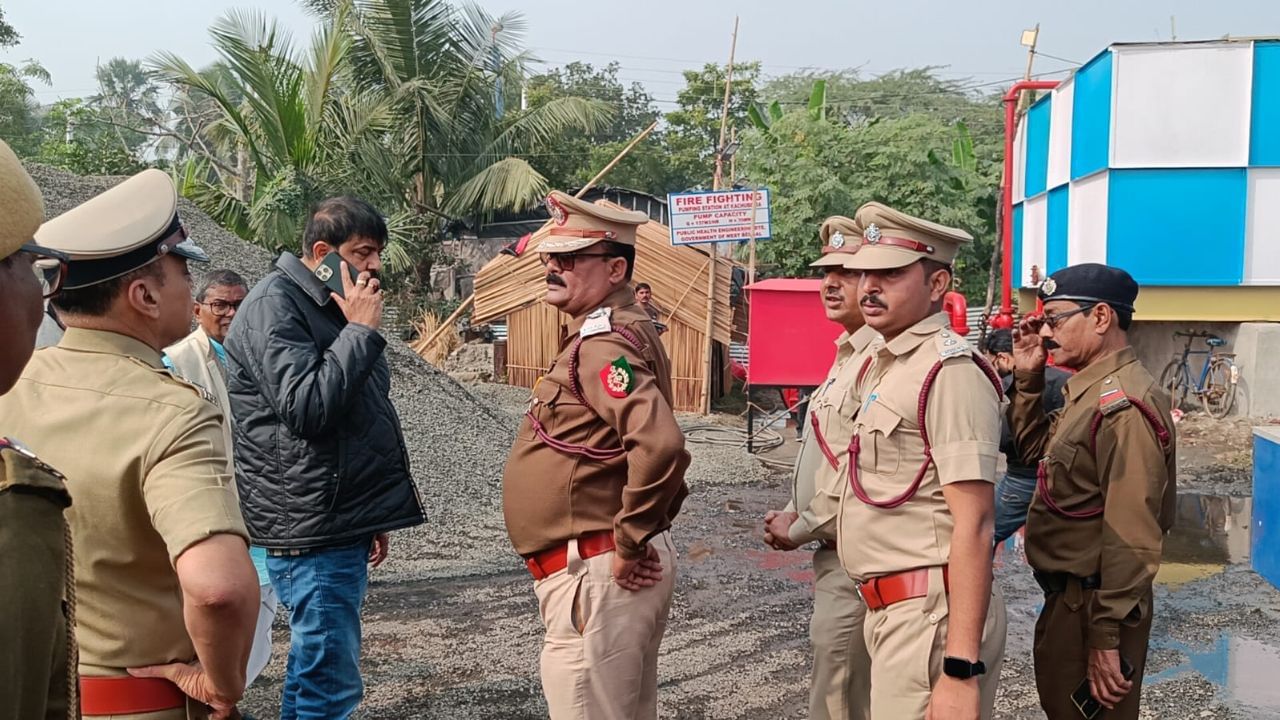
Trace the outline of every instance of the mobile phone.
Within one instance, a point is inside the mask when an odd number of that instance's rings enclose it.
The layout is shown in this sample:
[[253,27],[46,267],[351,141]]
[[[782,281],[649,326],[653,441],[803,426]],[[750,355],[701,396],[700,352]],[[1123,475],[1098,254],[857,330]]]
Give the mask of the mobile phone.
[[[345,298],[343,285],[340,275],[340,264],[344,259],[336,252],[330,252],[322,260],[319,266],[315,269],[314,274],[328,289],[340,296]],[[348,271],[351,280],[354,284],[358,276],[358,271],[348,262]]]
[[[1086,720],[1095,720],[1101,713],[1103,709],[1102,704],[1091,695],[1088,678],[1086,676],[1071,695],[1072,701]],[[1128,661],[1122,656],[1120,660],[1122,676],[1127,680],[1131,680],[1134,674],[1134,669]]]

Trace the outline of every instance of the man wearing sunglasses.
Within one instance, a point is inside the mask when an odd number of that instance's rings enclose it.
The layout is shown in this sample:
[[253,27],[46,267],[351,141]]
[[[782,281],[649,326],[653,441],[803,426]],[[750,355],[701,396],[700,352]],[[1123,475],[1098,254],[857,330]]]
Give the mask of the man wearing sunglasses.
[[[74,661],[74,595],[67,591],[74,588],[64,512],[71,502],[63,476],[8,434],[18,432],[0,415],[0,540],[0,606],[4,610],[0,631],[0,720],[59,720],[75,715],[77,671]],[[0,296],[0,381],[0,396],[10,391],[33,353],[44,299],[56,293],[65,265],[65,256],[30,242],[44,215],[41,193],[6,143],[0,143]]]
[[[57,346],[36,352],[14,389],[0,401],[5,426],[64,474],[73,503],[67,513],[74,549],[80,704],[84,717],[144,717],[150,720],[232,717],[245,685],[245,670],[260,597],[229,465],[221,414],[206,391],[168,374],[161,362],[161,349],[181,338],[190,328],[192,300],[188,260],[205,261],[208,257],[189,240],[178,216],[176,187],[166,173],[148,169],[41,226],[34,240],[70,256],[60,293],[52,299],[68,328]],[[49,264],[46,284],[55,276]]]
[[[1106,708],[1106,719],[1133,720],[1139,717],[1140,693],[1153,613],[1152,585],[1161,560],[1163,538],[1174,521],[1176,450],[1169,398],[1138,360],[1127,338],[1139,289],[1133,278],[1122,269],[1092,263],[1066,267],[1052,274],[1038,289],[1044,315],[1030,315],[1020,323],[1014,349],[1016,390],[1008,417],[1024,462],[1039,461],[1037,488],[1026,522],[1026,556],[1046,596],[1034,639],[1035,675],[1041,704],[1050,720],[1079,719],[1084,701],[1076,691],[1086,678],[1090,696]],[[1050,416],[1041,400],[1048,354],[1056,364],[1078,369],[1065,385],[1065,407]]]
[[657,716],[657,657],[673,595],[676,555],[669,529],[688,491],[683,480],[690,458],[672,411],[671,363],[648,316],[636,302],[629,284],[634,267],[636,228],[650,219],[645,213],[617,210],[553,192],[546,202],[552,218],[548,236],[536,247],[546,267],[547,301],[570,318],[558,355],[534,388],[528,409],[503,474],[504,515],[511,542],[533,575],[545,630],[541,664],[542,683],[552,720],[611,718],[651,720]]

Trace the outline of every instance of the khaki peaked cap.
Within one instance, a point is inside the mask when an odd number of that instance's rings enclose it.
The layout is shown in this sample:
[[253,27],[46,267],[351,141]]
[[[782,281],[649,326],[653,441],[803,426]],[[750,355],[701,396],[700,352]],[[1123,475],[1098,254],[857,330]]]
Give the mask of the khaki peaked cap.
[[962,244],[974,240],[965,230],[946,226],[903,213],[877,202],[867,202],[856,212],[855,223],[863,229],[860,241],[853,243],[852,255],[845,265],[850,269],[878,270],[902,267],[925,258],[949,265],[953,262]]
[[637,228],[651,220],[645,212],[620,210],[584,201],[559,191],[552,191],[545,201],[553,223],[548,235],[534,249],[540,253],[565,253],[580,250],[602,241],[609,241],[628,246],[635,246]]
[[843,216],[830,216],[821,224],[819,235],[823,242],[822,255],[818,260],[810,264],[811,267],[842,267],[846,269],[854,269],[847,264],[857,252],[862,240],[863,230],[856,220]]
[[30,244],[44,217],[44,206],[40,191],[8,144],[0,139],[0,260],[19,251],[25,245]]

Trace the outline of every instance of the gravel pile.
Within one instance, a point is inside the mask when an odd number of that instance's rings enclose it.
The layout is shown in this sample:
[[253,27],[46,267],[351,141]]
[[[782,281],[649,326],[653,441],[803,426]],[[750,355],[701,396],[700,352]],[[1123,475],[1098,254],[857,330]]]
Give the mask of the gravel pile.
[[[392,399],[401,417],[414,475],[429,517],[428,525],[396,534],[389,561],[373,575],[375,580],[401,580],[432,576],[464,574],[519,567],[507,541],[501,514],[500,481],[502,467],[515,434],[514,418],[471,395],[464,387],[423,361],[401,342],[392,339],[386,353],[392,372]],[[207,268],[230,268],[243,275],[250,284],[257,283],[272,267],[275,255],[230,234],[184,198],[178,211],[191,236],[212,258]],[[44,194],[47,217],[56,216],[119,183],[121,177],[83,177],[31,163],[27,168]]]

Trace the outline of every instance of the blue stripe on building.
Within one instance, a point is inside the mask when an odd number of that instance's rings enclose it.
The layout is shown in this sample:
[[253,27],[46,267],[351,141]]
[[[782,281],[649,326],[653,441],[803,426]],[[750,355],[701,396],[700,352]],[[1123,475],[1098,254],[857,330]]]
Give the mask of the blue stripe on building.
[[1069,199],[1069,186],[1062,186],[1049,191],[1047,202],[1047,220],[1046,261],[1045,276],[1068,265]]
[[1013,254],[1011,266],[1012,287],[1017,288],[1023,285],[1022,270],[1022,262],[1024,234],[1023,229],[1023,214],[1024,206],[1022,202],[1013,206],[1012,216],[1013,232]]
[[1280,41],[1255,42],[1254,52],[1251,123],[1250,164],[1254,166],[1280,166]]
[[1025,178],[1024,182],[1025,196],[1031,198],[1046,191],[1049,148],[1052,94],[1043,98],[1029,109],[1026,118]]
[[1140,284],[1211,286],[1236,285],[1242,283],[1244,268],[1247,186],[1247,170],[1243,168],[1225,169],[1112,169],[1109,182],[1107,263],[1128,270]]
[[1112,53],[1107,49],[1080,69],[1074,76],[1074,93],[1071,135],[1071,166],[1070,177],[1074,180],[1107,167],[1109,163],[1109,154],[1111,123],[1112,67]]

